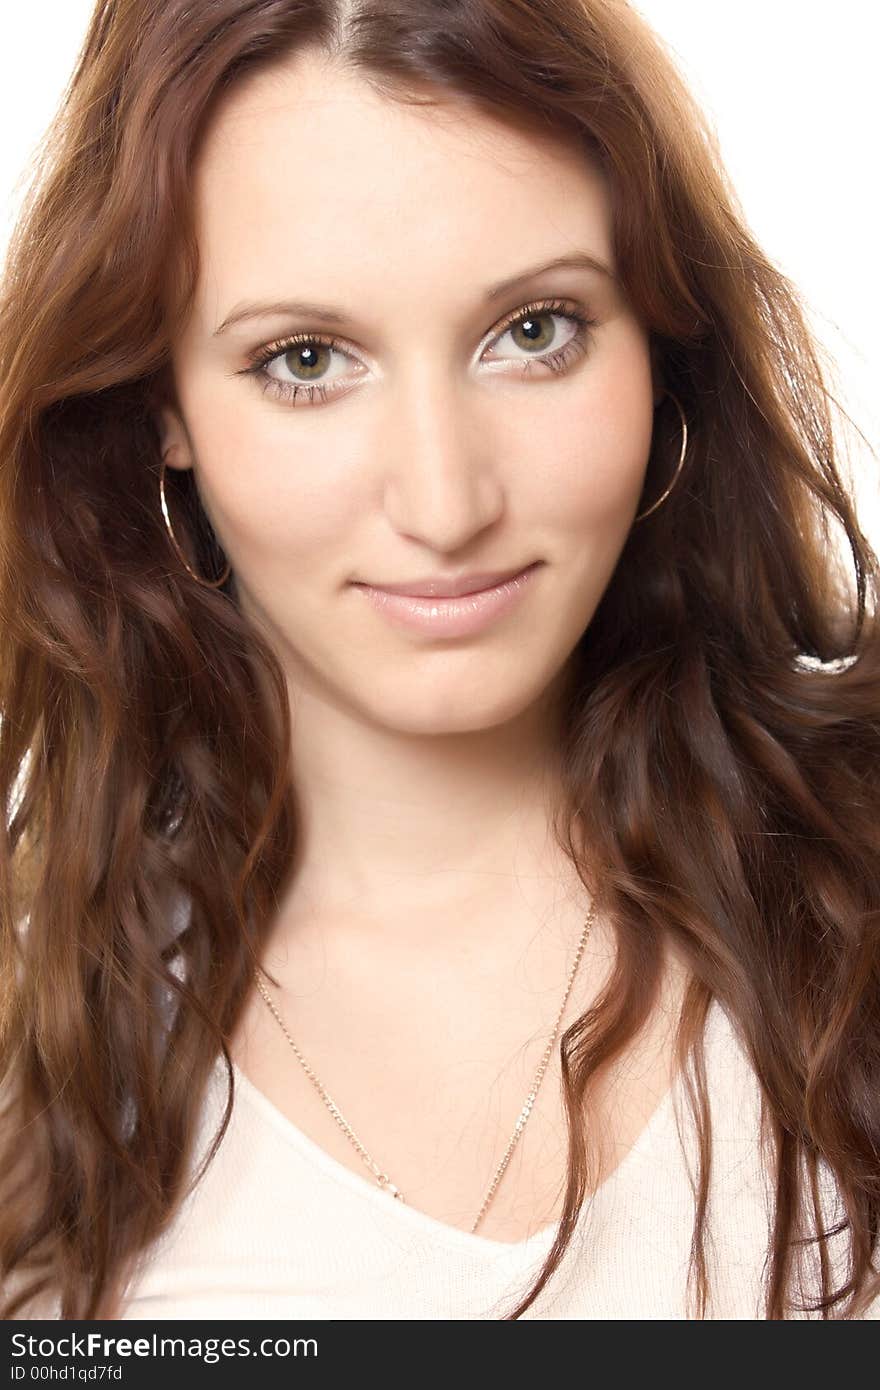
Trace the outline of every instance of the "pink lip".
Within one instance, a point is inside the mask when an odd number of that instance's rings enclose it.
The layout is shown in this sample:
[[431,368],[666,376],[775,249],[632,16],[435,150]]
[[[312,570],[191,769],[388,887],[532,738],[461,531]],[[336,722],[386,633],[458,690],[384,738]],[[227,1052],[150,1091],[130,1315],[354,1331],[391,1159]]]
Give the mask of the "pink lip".
[[428,577],[395,583],[374,584],[370,586],[392,594],[403,594],[414,597],[433,597],[444,598],[457,597],[495,587],[505,581],[515,577],[523,571],[482,572],[446,577]]
[[477,591],[450,597],[403,594],[361,583],[354,586],[362,591],[368,600],[394,624],[408,630],[426,633],[440,637],[455,637],[468,636],[480,631],[497,618],[511,610],[525,593],[532,575],[542,562],[536,562],[519,573],[492,586]]

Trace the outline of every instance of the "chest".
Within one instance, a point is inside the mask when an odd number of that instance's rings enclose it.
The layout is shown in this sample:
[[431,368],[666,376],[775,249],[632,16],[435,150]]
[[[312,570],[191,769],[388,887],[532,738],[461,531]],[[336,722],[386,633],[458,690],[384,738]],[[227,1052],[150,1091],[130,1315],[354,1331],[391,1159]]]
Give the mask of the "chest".
[[[545,1064],[544,1060],[553,1022],[553,1008],[515,998],[491,1011],[461,1010],[435,996],[409,998],[405,1006],[348,990],[335,1001],[332,989],[295,1001],[263,980],[297,1051],[256,987],[229,1050],[247,1080],[294,1126],[335,1162],[372,1184],[379,1184],[358,1145],[402,1193],[405,1202],[446,1225],[469,1232],[501,1168],[505,1164],[476,1232],[492,1240],[517,1243],[557,1221],[562,1209],[567,1167],[567,1130],[557,1041]],[[673,1079],[673,1011],[668,990],[651,1020],[588,1098],[585,1113],[591,1169],[588,1193],[602,1185],[625,1158],[666,1097]],[[508,1155],[519,1118],[542,1065],[546,1068],[526,1119]],[[561,1032],[588,1001],[574,995],[563,1017]]]

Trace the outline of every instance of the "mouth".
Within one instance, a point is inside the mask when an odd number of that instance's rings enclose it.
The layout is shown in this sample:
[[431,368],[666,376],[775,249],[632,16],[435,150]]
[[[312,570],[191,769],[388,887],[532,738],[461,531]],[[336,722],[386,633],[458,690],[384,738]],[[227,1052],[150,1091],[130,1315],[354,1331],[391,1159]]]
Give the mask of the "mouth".
[[[397,627],[438,637],[462,637],[475,635],[518,606],[532,586],[533,576],[544,562],[536,561],[519,571],[504,577],[482,576],[463,577],[456,583],[461,592],[449,594],[401,592],[387,587],[356,582],[353,586],[361,591],[375,609]],[[475,579],[484,584],[487,577],[490,584],[475,589],[466,587]],[[421,588],[427,583],[434,584],[434,580],[422,582]],[[450,581],[445,581],[445,587],[450,587]]]
[[[451,576],[429,576],[402,582],[370,583],[366,586],[389,593],[417,597],[450,598],[483,591],[497,586],[516,577],[532,566],[525,566],[501,571],[481,572]],[[367,583],[364,581],[351,581],[355,583]]]

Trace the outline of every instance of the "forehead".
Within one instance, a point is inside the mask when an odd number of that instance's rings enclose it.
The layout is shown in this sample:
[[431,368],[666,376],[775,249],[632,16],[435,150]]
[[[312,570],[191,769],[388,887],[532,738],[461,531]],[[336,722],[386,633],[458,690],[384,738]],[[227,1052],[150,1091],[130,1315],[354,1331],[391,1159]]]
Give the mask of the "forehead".
[[528,264],[571,250],[587,250],[610,265],[613,258],[609,205],[603,176],[580,143],[486,114],[469,103],[447,97],[439,107],[421,109],[384,98],[361,78],[328,65],[309,54],[297,57],[249,78],[222,100],[206,133],[194,170],[195,212],[202,259],[202,309],[221,314],[232,298],[290,291],[358,303],[376,291],[418,293],[420,288],[459,287],[466,296]]

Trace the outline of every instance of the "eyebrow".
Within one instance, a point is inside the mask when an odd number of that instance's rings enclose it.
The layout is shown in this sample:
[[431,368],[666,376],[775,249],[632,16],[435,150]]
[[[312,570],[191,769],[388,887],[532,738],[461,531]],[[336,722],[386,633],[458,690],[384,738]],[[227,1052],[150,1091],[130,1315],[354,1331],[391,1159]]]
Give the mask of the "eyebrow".
[[[211,336],[217,337],[235,324],[250,319],[294,314],[321,319],[326,322],[344,326],[350,317],[336,307],[300,300],[281,300],[277,301],[253,301],[240,304],[230,312]],[[572,268],[593,270],[617,284],[617,277],[608,265],[589,253],[580,252],[560,256],[525,269],[492,285],[484,293],[484,303],[490,304],[515,289],[521,284],[553,269]]]

